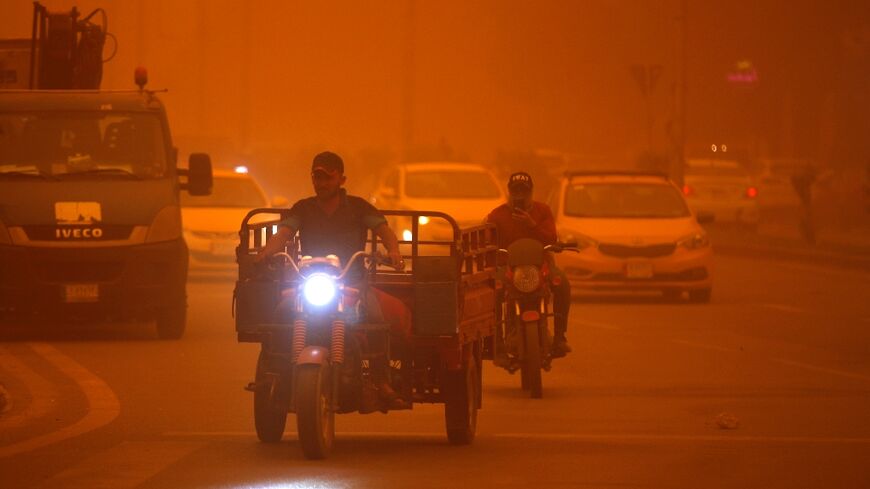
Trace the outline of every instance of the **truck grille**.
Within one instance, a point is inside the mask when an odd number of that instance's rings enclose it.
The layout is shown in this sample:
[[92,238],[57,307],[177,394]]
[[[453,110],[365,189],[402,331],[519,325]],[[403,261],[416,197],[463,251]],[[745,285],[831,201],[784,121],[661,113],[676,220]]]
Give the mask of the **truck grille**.
[[643,257],[650,258],[666,256],[672,254],[675,250],[676,244],[672,243],[668,243],[643,246],[632,246],[607,243],[603,243],[598,246],[599,251],[603,254],[611,256],[623,258],[636,257]]

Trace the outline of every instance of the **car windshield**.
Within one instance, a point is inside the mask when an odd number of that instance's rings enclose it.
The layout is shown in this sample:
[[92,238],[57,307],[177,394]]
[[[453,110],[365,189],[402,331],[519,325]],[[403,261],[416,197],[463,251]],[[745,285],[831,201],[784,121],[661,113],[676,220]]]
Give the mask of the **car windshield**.
[[47,178],[74,176],[89,178],[160,178],[166,176],[168,169],[165,136],[160,119],[156,114],[146,113],[102,111],[98,112],[60,112],[6,113],[0,114],[0,179],[5,175],[30,175]]
[[181,206],[186,207],[229,207],[252,208],[266,207],[267,205],[259,188],[255,182],[249,178],[223,177],[214,177],[212,192],[209,196],[192,196],[185,192],[181,193]]
[[480,171],[444,170],[434,170],[432,171],[415,171],[407,173],[405,181],[405,194],[411,198],[446,199],[498,199],[501,195],[498,186],[488,173]]
[[689,211],[681,194],[672,186],[663,184],[615,183],[592,183],[575,183],[568,186],[565,198],[565,214],[574,217],[599,218],[673,218],[690,216]]
[[729,160],[721,160],[704,159],[700,160],[688,160],[685,170],[685,175],[714,176],[733,176],[742,177],[747,176],[747,172],[737,161]]

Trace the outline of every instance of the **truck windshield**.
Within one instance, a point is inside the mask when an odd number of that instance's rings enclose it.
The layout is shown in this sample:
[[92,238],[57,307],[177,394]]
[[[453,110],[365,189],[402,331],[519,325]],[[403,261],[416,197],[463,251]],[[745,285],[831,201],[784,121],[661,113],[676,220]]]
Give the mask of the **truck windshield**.
[[67,176],[78,176],[97,179],[118,178],[160,178],[168,175],[167,155],[162,123],[155,113],[96,112],[62,112],[0,113],[0,177],[29,175],[48,178]]
[[577,183],[568,187],[565,199],[565,212],[568,216],[590,218],[672,218],[689,216],[689,210],[678,190],[669,185],[659,184],[583,184]]

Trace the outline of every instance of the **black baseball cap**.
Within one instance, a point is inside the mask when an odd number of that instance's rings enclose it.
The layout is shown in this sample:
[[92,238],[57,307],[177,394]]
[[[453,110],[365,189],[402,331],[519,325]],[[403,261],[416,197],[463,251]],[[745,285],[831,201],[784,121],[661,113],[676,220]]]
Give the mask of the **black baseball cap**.
[[511,190],[523,188],[530,190],[533,188],[533,184],[531,176],[527,173],[523,172],[517,172],[512,174],[509,178],[508,185],[508,189]]
[[317,154],[314,158],[312,164],[312,173],[319,171],[322,171],[330,175],[343,174],[344,170],[344,164],[342,158],[335,153],[328,151]]

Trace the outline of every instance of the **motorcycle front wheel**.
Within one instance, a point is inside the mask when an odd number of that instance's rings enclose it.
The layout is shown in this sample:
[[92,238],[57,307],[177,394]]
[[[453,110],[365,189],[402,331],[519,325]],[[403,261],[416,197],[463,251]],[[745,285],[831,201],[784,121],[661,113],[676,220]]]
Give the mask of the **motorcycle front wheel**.
[[539,330],[539,326],[537,322],[533,323],[523,323],[524,344],[523,359],[521,366],[521,373],[523,384],[523,389],[528,388],[531,398],[537,399],[542,398],[542,362]]
[[316,365],[302,365],[296,367],[296,373],[294,386],[297,423],[297,430],[303,453],[307,459],[324,459],[329,453],[333,445],[335,434],[334,412],[331,407],[330,368],[326,366]]

